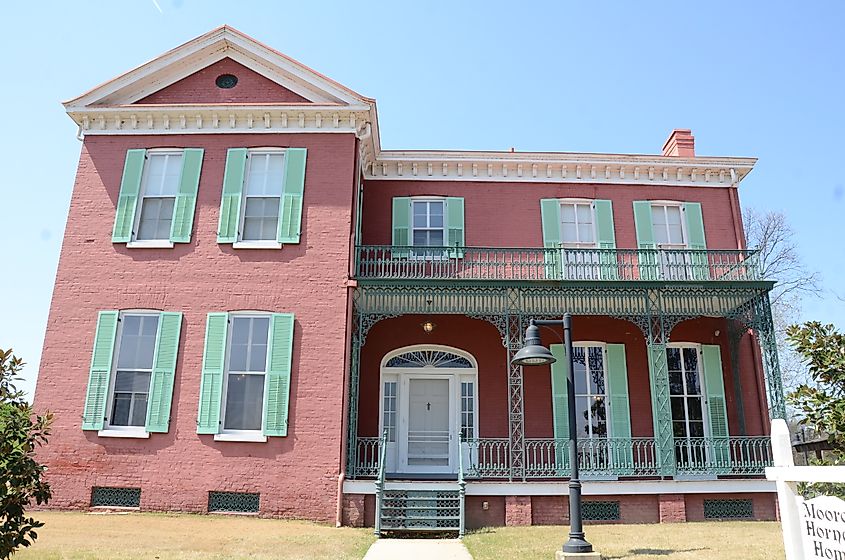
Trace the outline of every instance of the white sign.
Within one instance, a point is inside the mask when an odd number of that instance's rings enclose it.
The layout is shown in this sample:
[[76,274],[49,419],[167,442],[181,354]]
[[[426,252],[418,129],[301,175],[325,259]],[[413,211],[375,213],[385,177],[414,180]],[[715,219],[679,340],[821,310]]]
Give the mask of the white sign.
[[833,496],[821,496],[813,499],[804,501],[800,504],[799,511],[805,558],[818,558],[832,560],[845,560],[845,501]]

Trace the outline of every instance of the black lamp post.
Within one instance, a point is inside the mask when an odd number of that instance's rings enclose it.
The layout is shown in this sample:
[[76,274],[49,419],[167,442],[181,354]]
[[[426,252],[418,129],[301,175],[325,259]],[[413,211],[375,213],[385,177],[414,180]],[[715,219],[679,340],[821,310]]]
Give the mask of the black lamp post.
[[571,314],[565,313],[562,320],[531,320],[526,330],[524,345],[511,360],[513,364],[524,366],[534,366],[551,364],[556,361],[550,350],[541,343],[538,325],[544,326],[563,325],[564,341],[569,364],[567,389],[568,399],[570,479],[569,488],[570,531],[568,540],[561,549],[565,553],[593,553],[592,545],[586,540],[583,530],[581,506],[581,484],[579,476],[574,383],[574,368],[571,332]]

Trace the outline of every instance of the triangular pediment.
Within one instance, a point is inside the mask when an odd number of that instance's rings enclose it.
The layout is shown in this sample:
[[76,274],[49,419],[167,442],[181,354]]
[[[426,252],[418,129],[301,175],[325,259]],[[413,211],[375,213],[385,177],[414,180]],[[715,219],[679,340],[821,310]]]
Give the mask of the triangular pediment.
[[164,104],[192,104],[247,103],[276,104],[305,103],[314,102],[235,61],[227,57],[139,100],[135,104],[149,105]]
[[[241,104],[309,104],[367,107],[372,104],[372,100],[364,97],[277,51],[228,26],[223,26],[182,45],[65,103],[67,111],[99,107],[118,107],[130,105]],[[238,78],[238,85],[231,88],[219,88],[214,82],[221,74],[232,74]]]

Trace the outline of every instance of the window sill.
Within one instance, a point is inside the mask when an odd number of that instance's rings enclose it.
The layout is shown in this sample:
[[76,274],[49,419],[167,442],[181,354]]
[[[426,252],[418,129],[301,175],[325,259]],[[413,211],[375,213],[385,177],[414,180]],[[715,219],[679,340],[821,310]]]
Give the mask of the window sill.
[[214,435],[214,441],[243,442],[263,443],[267,442],[267,436],[266,436],[259,432],[255,433],[248,433],[223,433]]
[[232,245],[234,249],[281,249],[284,244],[274,241],[239,241],[241,242],[236,242]]
[[145,431],[142,427],[139,429],[107,429],[98,431],[97,435],[100,437],[118,438],[146,439],[150,437],[150,433]]
[[145,240],[141,241],[133,241],[126,244],[126,248],[173,248],[175,244],[171,241],[167,240]]

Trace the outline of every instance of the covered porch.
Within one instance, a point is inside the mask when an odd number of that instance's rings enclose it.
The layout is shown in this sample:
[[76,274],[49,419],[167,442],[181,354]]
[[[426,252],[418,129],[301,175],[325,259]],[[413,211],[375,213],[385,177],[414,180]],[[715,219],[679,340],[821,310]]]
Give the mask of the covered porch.
[[[547,367],[526,369],[510,365],[510,357],[519,347],[528,318],[555,317],[568,310],[576,314],[573,327],[587,386],[601,369],[601,382],[579,396],[589,402],[579,414],[579,461],[583,477],[595,480],[757,478],[771,462],[767,419],[784,414],[778,367],[773,345],[766,286],[641,284],[635,287],[589,285],[533,286],[479,284],[404,286],[395,282],[359,284],[355,298],[346,476],[350,479],[377,478],[380,473],[397,480],[448,480],[520,482],[564,480],[568,475],[568,426],[560,425],[558,373]],[[678,395],[678,377],[691,375],[680,362],[697,371],[702,412],[677,409],[688,395],[686,384]],[[709,387],[705,369],[716,355],[721,391]],[[548,328],[542,336],[546,345],[561,344],[561,333]],[[619,353],[622,348],[624,390],[619,390]],[[429,333],[423,327],[427,323],[435,326]]]

